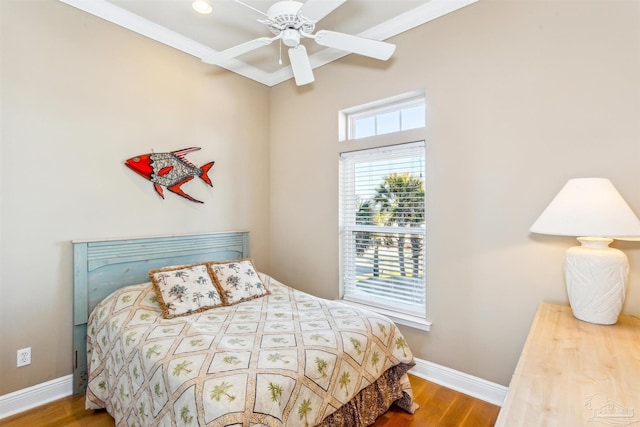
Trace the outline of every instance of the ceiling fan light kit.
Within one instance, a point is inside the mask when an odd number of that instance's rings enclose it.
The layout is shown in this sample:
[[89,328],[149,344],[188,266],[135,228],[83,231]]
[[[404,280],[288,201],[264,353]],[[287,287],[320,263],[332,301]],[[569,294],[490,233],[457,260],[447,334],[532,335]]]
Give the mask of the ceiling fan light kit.
[[275,40],[279,40],[289,48],[288,52],[293,75],[298,86],[314,82],[313,70],[306,49],[301,43],[302,38],[312,39],[319,45],[382,60],[386,60],[390,58],[395,50],[395,45],[380,41],[333,31],[323,30],[319,31],[314,35],[315,24],[347,0],[308,0],[304,3],[290,0],[281,1],[274,4],[264,13],[238,0],[232,0],[267,17],[257,21],[266,25],[275,36],[271,38],[265,37],[258,38],[202,58],[205,63],[221,65],[226,61],[270,44]]
[[291,47],[295,47],[299,45],[300,39],[300,32],[294,29],[285,29],[282,33],[282,42],[287,46]]

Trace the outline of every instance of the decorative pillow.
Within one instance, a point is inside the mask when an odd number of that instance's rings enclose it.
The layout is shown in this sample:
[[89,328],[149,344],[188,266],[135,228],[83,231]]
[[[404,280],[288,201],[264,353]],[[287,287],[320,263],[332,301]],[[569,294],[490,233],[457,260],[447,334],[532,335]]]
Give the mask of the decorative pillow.
[[206,264],[196,264],[194,265],[167,267],[149,271],[149,276],[154,286],[155,291],[163,312],[163,317],[169,319],[175,317],[187,315],[224,305],[219,291],[211,278]]
[[211,274],[222,293],[226,305],[230,305],[271,294],[255,270],[251,259],[244,259],[238,261],[220,262],[222,263],[213,262],[208,264],[212,274]]

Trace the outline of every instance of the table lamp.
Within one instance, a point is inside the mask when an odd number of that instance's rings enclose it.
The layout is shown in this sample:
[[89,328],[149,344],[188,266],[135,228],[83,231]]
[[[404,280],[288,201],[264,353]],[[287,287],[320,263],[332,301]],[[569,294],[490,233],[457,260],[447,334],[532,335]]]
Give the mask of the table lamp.
[[640,235],[640,221],[608,179],[598,178],[581,178],[569,180],[531,227],[530,231],[534,233],[576,237],[582,246],[571,247],[567,250],[564,262],[565,278],[569,302],[575,317],[584,321],[597,324],[612,324],[616,323],[624,302],[628,273],[628,259],[622,251],[607,246],[615,239],[624,239],[636,240]]

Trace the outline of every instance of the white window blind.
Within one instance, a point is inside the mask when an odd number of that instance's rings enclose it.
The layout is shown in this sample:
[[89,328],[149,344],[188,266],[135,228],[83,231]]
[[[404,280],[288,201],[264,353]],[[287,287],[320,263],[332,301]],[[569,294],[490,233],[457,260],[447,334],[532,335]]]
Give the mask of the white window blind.
[[343,249],[343,275],[344,299],[418,316],[425,317],[425,200],[424,171],[425,165],[424,142],[419,142],[341,154]]

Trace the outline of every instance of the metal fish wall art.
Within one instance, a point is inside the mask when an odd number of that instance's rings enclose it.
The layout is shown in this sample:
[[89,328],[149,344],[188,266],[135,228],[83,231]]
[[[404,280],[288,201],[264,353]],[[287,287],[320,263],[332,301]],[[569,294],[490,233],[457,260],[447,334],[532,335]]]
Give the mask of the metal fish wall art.
[[192,180],[196,176],[200,177],[207,184],[212,187],[212,182],[208,175],[209,171],[215,162],[210,162],[199,168],[187,160],[185,156],[194,151],[200,150],[200,147],[191,147],[167,153],[151,153],[139,155],[126,160],[125,165],[135,172],[153,183],[155,191],[164,199],[163,187],[176,194],[196,203],[204,203],[183,192],[180,186]]

